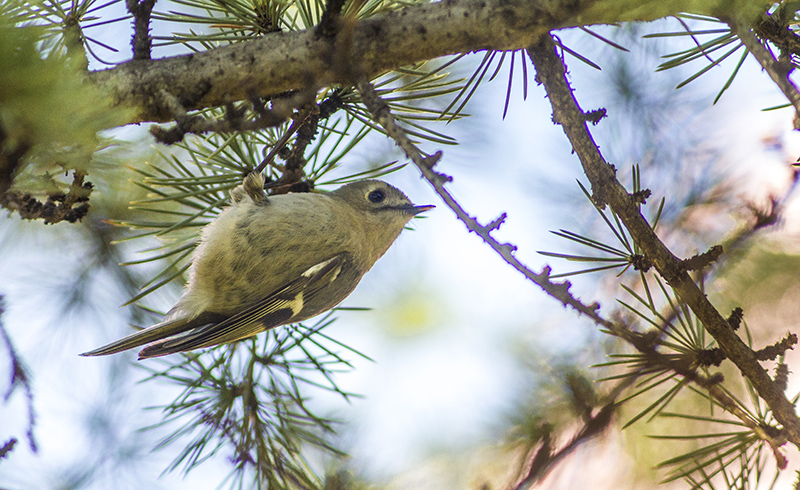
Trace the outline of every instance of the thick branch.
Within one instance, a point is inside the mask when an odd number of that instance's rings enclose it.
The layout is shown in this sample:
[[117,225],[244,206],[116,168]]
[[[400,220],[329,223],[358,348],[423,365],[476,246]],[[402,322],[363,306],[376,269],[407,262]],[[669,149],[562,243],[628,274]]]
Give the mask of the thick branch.
[[544,86],[553,108],[553,120],[560,125],[571,142],[591,183],[595,198],[609,205],[619,216],[635,241],[684,303],[689,306],[728,357],[751,382],[759,394],[771,408],[776,418],[786,429],[789,439],[796,445],[800,446],[800,422],[791,403],[756,359],[753,352],[738,336],[691,278],[681,263],[660,240],[640,212],[635,201],[616,178],[614,168],[605,162],[593,140],[586,124],[586,117],[579,107],[567,82],[565,66],[556,52],[552,37],[548,35],[528,51],[537,71],[537,78]]
[[256,96],[268,96],[302,88],[308,85],[325,86],[351,83],[349,73],[359,72],[371,78],[383,72],[414,63],[453,54],[487,49],[506,50],[526,48],[548,30],[587,24],[598,24],[636,20],[651,20],[684,11],[709,14],[729,3],[724,0],[703,2],[703,12],[690,0],[655,1],[627,0],[604,1],[588,0],[448,0],[435,3],[416,5],[358,21],[347,44],[350,51],[345,58],[361,65],[356,67],[337,67],[336,42],[313,31],[278,32],[205,52],[154,60],[133,60],[111,69],[90,73],[90,79],[110,89],[118,104],[137,108],[130,122],[154,121],[167,122],[175,117],[160,102],[158,95],[163,89],[175,96],[186,111],[219,106]]

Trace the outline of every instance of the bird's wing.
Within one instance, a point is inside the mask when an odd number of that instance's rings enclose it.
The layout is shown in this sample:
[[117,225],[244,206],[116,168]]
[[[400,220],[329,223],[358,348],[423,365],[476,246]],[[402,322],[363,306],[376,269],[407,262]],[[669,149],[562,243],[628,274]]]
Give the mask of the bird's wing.
[[346,254],[342,253],[309,268],[297,278],[284,287],[270,294],[254,305],[218,323],[205,325],[169,338],[163,338],[140,351],[139,359],[149,358],[231,342],[251,336],[274,327],[286,324],[302,311],[304,303],[333,281],[339,274],[346,259]]
[[136,347],[179,334],[210,323],[218,323],[224,320],[226,316],[209,312],[205,312],[188,321],[185,317],[179,317],[161,322],[139,331],[121,339],[94,350],[80,354],[82,356],[97,356],[113,354]]

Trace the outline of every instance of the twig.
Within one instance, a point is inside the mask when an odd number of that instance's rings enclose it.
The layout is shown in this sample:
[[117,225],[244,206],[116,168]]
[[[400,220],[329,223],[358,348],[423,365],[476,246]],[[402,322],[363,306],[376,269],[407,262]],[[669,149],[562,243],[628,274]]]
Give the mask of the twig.
[[325,3],[325,8],[319,23],[314,29],[315,35],[318,37],[324,37],[330,39],[334,39],[340,28],[340,17],[345,1],[343,0],[327,0]]
[[151,48],[152,44],[150,36],[150,22],[152,10],[157,0],[126,0],[126,4],[127,10],[134,16],[134,32],[131,43],[133,50],[133,59],[140,60],[144,59],[147,60],[151,59]]
[[723,252],[723,247],[720,245],[713,246],[707,251],[701,254],[697,254],[691,257],[682,261],[682,264],[685,270],[690,271],[702,270],[719,259]]
[[30,194],[24,194],[13,191],[9,191],[0,197],[0,205],[10,211],[17,211],[22,219],[32,220],[37,219],[43,219],[45,224],[53,224],[63,221],[74,223],[83,219],[90,209],[89,200],[93,187],[89,181],[85,182],[85,172],[75,171],[73,175],[73,181],[67,193],[51,193],[44,204]]
[[433,170],[433,166],[441,157],[441,151],[431,155],[423,155],[408,137],[405,131],[397,125],[386,103],[378,95],[369,81],[363,80],[356,84],[364,103],[376,122],[383,127],[389,137],[393,139],[416,165],[443,201],[466,226],[468,230],[477,234],[511,266],[564,305],[572,308],[579,313],[589,318],[600,326],[612,330],[616,328],[614,323],[601,317],[598,312],[599,307],[597,303],[586,305],[574,297],[569,290],[571,286],[569,281],[556,283],[550,280],[550,267],[545,267],[541,273],[535,273],[516,258],[513,254],[517,247],[512,244],[499,242],[491,234],[503,221],[499,218],[488,225],[483,225],[465,211],[444,186],[448,182],[452,181],[451,177]]
[[525,478],[515,486],[515,490],[524,490],[544,478],[555,465],[575,450],[582,444],[603,433],[604,430],[610,426],[616,406],[614,401],[605,405],[587,421],[578,433],[565,445],[553,453],[551,447],[552,441],[548,438],[540,446],[529,463],[529,468]]
[[308,104],[294,116],[292,123],[272,148],[270,152],[254,171],[261,172],[268,166],[273,164],[275,158],[288,144],[292,136],[298,134],[294,145],[286,159],[287,163],[280,182],[270,186],[277,188],[279,194],[282,187],[284,192],[288,192],[290,186],[300,181],[304,175],[302,169],[305,163],[303,152],[316,133],[320,112],[318,105],[314,104]]
[[556,451],[551,451],[552,441],[548,434],[526,464],[527,470],[524,478],[517,478],[518,482],[513,486],[515,490],[524,490],[545,478],[558,462],[562,460],[581,445],[602,434],[605,429],[609,427],[613,419],[612,416],[620,395],[638,379],[640,375],[633,372],[631,375],[617,383],[604,398],[600,404],[600,410],[585,420],[583,426],[569,442]]
[[13,449],[17,442],[17,438],[11,438],[3,444],[0,448],[0,459],[5,458]]
[[[17,354],[1,320],[0,322],[0,337],[5,345],[11,364],[11,377],[8,390],[4,396],[5,402],[9,399],[16,387],[21,386],[24,392],[28,407],[28,425],[26,433],[31,450],[35,453],[39,450],[33,432],[35,424],[35,414],[33,406],[33,394],[29,378],[26,367]],[[12,449],[17,440],[13,439],[6,443],[2,449],[3,455]],[[0,294],[0,319],[4,311],[4,305],[3,296]]]
[[272,110],[253,102],[256,117],[249,119],[245,118],[244,110],[235,108],[229,103],[224,119],[209,119],[196,114],[190,114],[178,98],[166,90],[160,90],[158,98],[162,108],[172,114],[176,124],[168,129],[155,125],[150,126],[150,132],[158,142],[169,145],[182,141],[186,134],[200,134],[212,132],[250,131],[279,126],[292,117],[294,109],[313,103],[316,91],[313,83],[308,85],[306,89],[272,101]]

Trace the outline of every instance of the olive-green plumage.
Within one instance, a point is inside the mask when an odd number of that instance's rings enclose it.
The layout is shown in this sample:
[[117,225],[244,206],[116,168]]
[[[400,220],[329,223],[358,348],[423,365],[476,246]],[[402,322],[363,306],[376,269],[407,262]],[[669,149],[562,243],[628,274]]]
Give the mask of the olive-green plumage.
[[242,339],[271,328],[311,318],[336,306],[352,292],[362,277],[388,249],[411,218],[433,206],[414,206],[402,192],[387,183],[377,180],[360,181],[345,185],[330,193],[300,193],[267,197],[263,191],[263,175],[252,173],[231,194],[232,204],[201,232],[201,241],[194,254],[186,288],[182,296],[161,322],[82,356],[106,355],[148,344],[140,353],[140,359],[200,348]]

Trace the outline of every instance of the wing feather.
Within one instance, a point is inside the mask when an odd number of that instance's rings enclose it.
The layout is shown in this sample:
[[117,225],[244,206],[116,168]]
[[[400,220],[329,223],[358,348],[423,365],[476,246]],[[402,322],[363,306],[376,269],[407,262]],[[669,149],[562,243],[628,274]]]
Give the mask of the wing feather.
[[314,296],[333,281],[341,271],[346,254],[339,254],[308,269],[296,279],[284,287],[270,294],[254,305],[217,323],[206,325],[178,335],[166,338],[145,347],[139,354],[139,360],[236,341],[275,327],[287,324],[303,310],[304,301]]

